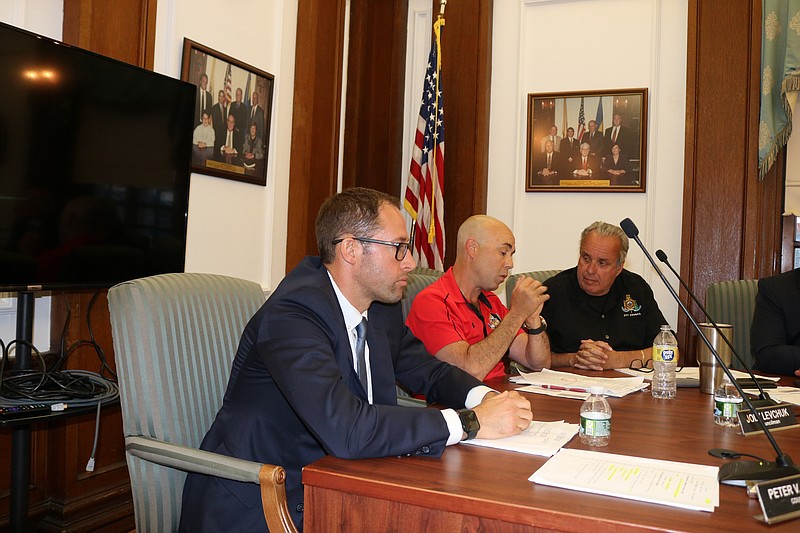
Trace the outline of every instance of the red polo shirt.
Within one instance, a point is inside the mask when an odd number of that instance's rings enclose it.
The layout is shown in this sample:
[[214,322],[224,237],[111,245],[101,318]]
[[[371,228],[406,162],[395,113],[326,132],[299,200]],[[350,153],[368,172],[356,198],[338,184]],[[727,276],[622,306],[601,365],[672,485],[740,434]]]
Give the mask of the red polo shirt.
[[[499,323],[507,314],[508,310],[493,292],[482,291],[482,297],[479,303],[480,319],[473,306],[465,299],[457,284],[451,268],[436,281],[423,290],[414,299],[406,323],[416,337],[420,339],[431,354],[435,354],[447,345],[460,341],[466,341],[470,344],[474,344],[484,339]],[[483,381],[505,376],[503,361],[499,361]],[[521,329],[518,334],[523,333]]]

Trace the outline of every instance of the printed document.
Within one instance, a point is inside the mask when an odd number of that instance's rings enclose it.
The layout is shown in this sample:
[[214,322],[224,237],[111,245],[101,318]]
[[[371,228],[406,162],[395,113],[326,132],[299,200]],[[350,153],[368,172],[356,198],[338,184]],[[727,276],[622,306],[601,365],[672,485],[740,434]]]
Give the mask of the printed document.
[[583,450],[562,449],[528,479],[534,483],[592,493],[701,511],[712,512],[719,504],[719,484],[717,480],[718,467],[651,459]]
[[462,443],[536,455],[550,457],[565,445],[578,432],[579,424],[569,424],[562,421],[550,422],[543,422],[533,421],[529,428],[517,435],[498,439],[484,439],[476,438]]

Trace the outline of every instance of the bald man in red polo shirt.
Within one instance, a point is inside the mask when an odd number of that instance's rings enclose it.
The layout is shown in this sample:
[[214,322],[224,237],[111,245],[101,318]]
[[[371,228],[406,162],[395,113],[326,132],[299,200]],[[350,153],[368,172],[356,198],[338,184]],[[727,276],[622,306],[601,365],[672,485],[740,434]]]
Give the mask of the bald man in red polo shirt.
[[493,291],[505,280],[513,266],[512,257],[515,251],[515,238],[510,229],[501,221],[485,215],[475,215],[466,220],[459,229],[457,240],[457,255],[455,263],[441,278],[422,291],[415,297],[406,323],[417,338],[423,341],[427,350],[441,360],[458,367],[482,380],[490,380],[505,375],[503,359],[506,354],[513,360],[531,369],[548,368],[551,362],[546,326],[540,315],[543,304],[549,297],[546,293],[547,288],[538,281],[525,277],[518,281],[511,296],[510,309],[505,307]]

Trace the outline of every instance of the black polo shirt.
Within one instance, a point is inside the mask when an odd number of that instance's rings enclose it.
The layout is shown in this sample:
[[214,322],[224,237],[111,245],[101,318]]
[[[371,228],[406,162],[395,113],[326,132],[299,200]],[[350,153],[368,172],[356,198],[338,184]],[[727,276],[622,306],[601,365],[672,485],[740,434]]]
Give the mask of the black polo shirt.
[[580,288],[577,278],[577,266],[557,274],[545,282],[550,298],[545,304],[541,313],[547,322],[551,349],[553,353],[572,353],[577,351],[582,340],[589,339],[606,342],[616,351],[638,350],[651,346],[662,325],[667,323],[658,307],[651,288],[641,276],[623,269],[614,282],[608,294],[601,296],[590,296]]

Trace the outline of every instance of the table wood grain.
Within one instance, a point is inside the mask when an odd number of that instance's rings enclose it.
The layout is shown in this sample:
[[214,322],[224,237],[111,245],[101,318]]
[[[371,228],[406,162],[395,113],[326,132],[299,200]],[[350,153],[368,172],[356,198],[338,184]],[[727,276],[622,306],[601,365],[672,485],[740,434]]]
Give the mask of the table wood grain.
[[[748,499],[744,488],[720,485],[720,504],[713,513],[685,510],[671,507],[538,485],[527,480],[548,458],[482,447],[458,445],[448,447],[441,458],[408,457],[350,460],[327,457],[303,469],[305,489],[305,530],[310,532],[443,531],[560,531],[567,532],[684,531],[688,532],[735,531],[798,531],[800,519],[769,527],[752,518],[761,511],[757,500]],[[746,437],[732,429],[714,425],[712,413],[713,397],[692,389],[680,388],[675,401],[653,399],[648,391],[608,400],[613,411],[610,445],[594,450],[657,459],[718,466],[725,462],[706,453],[712,448],[728,448],[774,460],[776,454],[763,434]],[[532,403],[535,420],[578,423],[581,401],[525,393]],[[783,452],[800,459],[800,428],[773,434]],[[587,449],[576,435],[565,447],[575,449]],[[506,381],[489,383],[496,389],[515,388]]]

